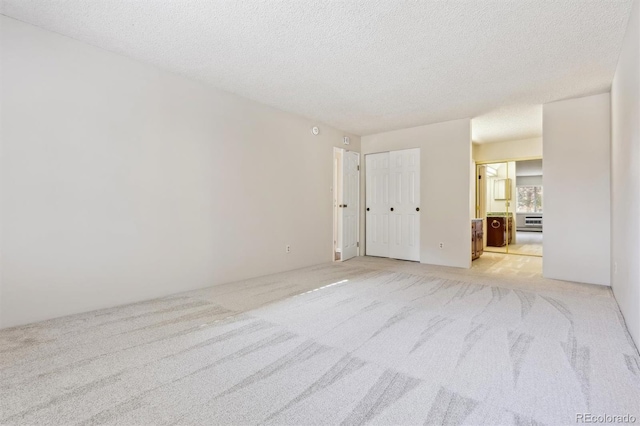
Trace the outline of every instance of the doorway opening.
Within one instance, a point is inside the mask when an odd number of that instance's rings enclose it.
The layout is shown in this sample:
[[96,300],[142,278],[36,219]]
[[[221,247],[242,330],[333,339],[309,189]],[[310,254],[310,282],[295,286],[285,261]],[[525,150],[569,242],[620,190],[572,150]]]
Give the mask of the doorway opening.
[[333,158],[333,184],[332,188],[333,200],[333,245],[332,256],[333,261],[344,261],[359,255],[359,218],[360,153],[334,147]]
[[476,167],[476,216],[484,221],[484,251],[490,252],[543,257],[543,179],[542,158],[535,159],[478,163]]

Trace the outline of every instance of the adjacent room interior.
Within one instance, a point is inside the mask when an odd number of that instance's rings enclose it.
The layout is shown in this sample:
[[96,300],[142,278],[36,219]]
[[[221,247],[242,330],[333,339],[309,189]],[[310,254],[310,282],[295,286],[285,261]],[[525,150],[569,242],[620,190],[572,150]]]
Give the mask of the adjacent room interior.
[[525,160],[484,163],[477,165],[476,203],[477,217],[483,220],[486,231],[484,235],[484,251],[498,253],[525,255],[543,257],[543,178],[542,159]]
[[0,7],[0,425],[334,425],[547,425],[593,423],[633,423],[640,419],[640,77],[640,0],[508,2],[223,1],[3,0]]
[[542,256],[543,250],[543,159],[518,161],[515,164],[515,243],[509,247],[508,253],[538,256]]

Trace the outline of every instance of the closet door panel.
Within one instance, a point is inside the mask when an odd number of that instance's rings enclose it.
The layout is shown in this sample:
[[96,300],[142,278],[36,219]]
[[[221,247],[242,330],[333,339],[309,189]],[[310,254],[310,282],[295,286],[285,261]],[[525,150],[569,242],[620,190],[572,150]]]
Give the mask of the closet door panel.
[[410,149],[408,150],[394,151],[390,152],[390,172],[393,191],[390,208],[391,236],[390,257],[399,259],[419,261],[420,257],[420,161],[420,149]]
[[366,255],[388,257],[399,259],[420,261],[420,148],[366,155]]
[[390,231],[389,226],[389,204],[390,200],[389,167],[389,152],[373,154],[367,155],[365,160],[366,174],[366,220],[365,224],[366,230],[366,254],[372,256],[389,257],[389,235]]

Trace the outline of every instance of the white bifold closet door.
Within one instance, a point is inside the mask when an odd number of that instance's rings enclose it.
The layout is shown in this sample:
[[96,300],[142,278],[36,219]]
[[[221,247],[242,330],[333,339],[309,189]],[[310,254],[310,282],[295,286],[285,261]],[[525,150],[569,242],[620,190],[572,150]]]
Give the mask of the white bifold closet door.
[[416,261],[420,261],[420,148],[366,155],[366,254],[369,255]]
[[366,235],[366,255],[385,257],[389,257],[389,216],[390,212],[389,195],[389,152],[373,154],[366,155],[365,159],[366,175],[366,215],[365,219]]

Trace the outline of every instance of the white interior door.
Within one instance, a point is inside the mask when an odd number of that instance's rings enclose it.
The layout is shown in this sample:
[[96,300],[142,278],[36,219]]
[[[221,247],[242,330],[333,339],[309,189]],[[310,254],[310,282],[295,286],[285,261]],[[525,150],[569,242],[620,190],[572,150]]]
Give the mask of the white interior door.
[[342,229],[341,248],[341,260],[346,260],[356,256],[358,251],[358,228],[357,224],[359,193],[359,153],[349,151],[345,151],[343,157],[341,179],[341,200],[339,200],[339,208],[341,219]]
[[390,198],[390,224],[389,237],[390,243],[389,256],[393,258],[417,261],[420,259],[420,148],[395,151],[389,152]]
[[390,211],[389,196],[389,151],[384,153],[370,154],[365,157],[366,167],[366,254],[373,256],[389,257],[389,215]]

